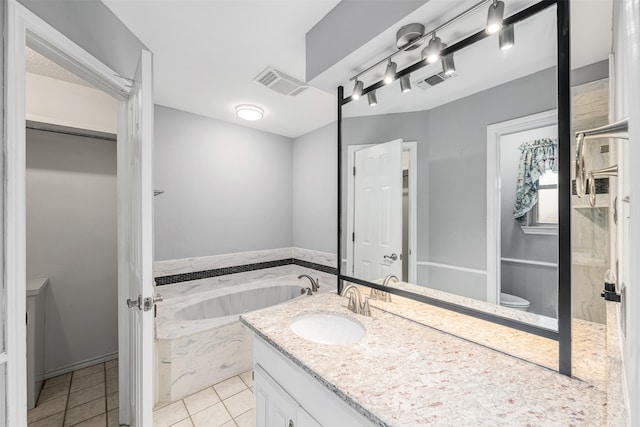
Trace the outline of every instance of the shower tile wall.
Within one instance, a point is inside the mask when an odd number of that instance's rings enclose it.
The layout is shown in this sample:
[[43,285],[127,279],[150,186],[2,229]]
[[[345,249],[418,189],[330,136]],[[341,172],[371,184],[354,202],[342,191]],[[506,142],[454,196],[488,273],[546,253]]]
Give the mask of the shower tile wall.
[[[610,185],[609,194],[597,194],[596,207],[591,207],[587,196],[581,199],[572,195],[572,293],[573,317],[605,324],[606,317],[604,300],[599,296],[603,286],[603,277],[610,264],[610,237],[609,210],[610,194],[615,191],[614,186]],[[572,87],[572,132],[598,127],[609,123],[609,79],[603,79]],[[610,166],[615,158],[611,155],[614,151],[609,139],[597,139],[587,141],[585,147],[586,171]],[[575,141],[573,141],[572,152],[575,153]]]

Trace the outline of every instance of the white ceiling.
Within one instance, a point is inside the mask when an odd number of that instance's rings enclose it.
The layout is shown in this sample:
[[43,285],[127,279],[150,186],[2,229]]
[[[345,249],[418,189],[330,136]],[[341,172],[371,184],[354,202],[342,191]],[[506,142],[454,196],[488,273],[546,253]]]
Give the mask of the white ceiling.
[[94,86],[76,75],[27,46],[25,65],[27,72],[44,76],[88,87],[94,88]]
[[[345,85],[346,95],[350,94],[352,84],[348,80],[352,75],[383,58],[393,51],[396,29],[405,24],[418,21],[430,29],[477,2],[477,0],[432,0],[311,81],[312,87],[296,97],[286,97],[252,81],[269,64],[303,81],[305,74],[305,34],[337,4],[339,0],[212,0],[206,1],[102,0],[116,15],[154,54],[154,96],[157,104],[294,138],[336,120],[334,90],[339,85]],[[612,0],[571,0],[572,23],[572,64],[575,68],[606,59],[611,47],[611,20]],[[492,86],[498,82],[487,67],[484,73],[479,70],[476,78],[464,74],[433,89],[430,108]],[[526,42],[530,48],[535,39],[523,37],[525,31],[521,28],[516,34],[516,50],[509,54],[514,58],[510,79],[530,73],[527,68],[541,69],[553,65],[545,52],[530,57],[522,54]],[[443,41],[450,42],[467,35],[486,19],[486,11],[481,10],[448,28],[442,35]],[[265,111],[265,119],[255,122],[247,122],[236,117],[234,107],[242,102],[260,105]],[[507,0],[506,16],[538,0]],[[417,59],[420,49],[399,61],[399,69]],[[382,69],[365,78],[365,86],[381,76]],[[378,113],[384,112],[383,98],[391,96],[380,91]],[[462,53],[456,63],[462,71],[466,59]],[[478,57],[467,57],[467,64],[476,61]],[[553,29],[544,27],[549,36],[553,36]],[[493,39],[483,42],[485,46],[498,41]],[[439,70],[431,66],[422,73]],[[554,40],[547,36],[543,41],[548,44]],[[510,78],[504,73],[502,82]]]
[[[290,137],[295,137],[336,120],[335,97],[312,87],[295,97],[284,96],[254,82],[254,78],[269,65],[304,81],[305,73],[305,34],[340,1],[338,0],[216,0],[202,1],[102,0],[106,5],[154,54],[154,97],[155,103],[212,118],[223,120]],[[265,110],[264,119],[250,123],[235,116],[235,106],[242,103],[256,104]]]

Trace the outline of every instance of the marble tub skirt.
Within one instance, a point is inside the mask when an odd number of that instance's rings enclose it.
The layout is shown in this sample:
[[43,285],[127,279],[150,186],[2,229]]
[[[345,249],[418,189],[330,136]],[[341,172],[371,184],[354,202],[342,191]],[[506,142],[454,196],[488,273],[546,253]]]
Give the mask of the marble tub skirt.
[[158,305],[156,322],[157,396],[157,404],[176,401],[212,385],[251,369],[253,356],[253,333],[238,321],[240,314],[284,302],[301,295],[303,283],[295,277],[284,277],[279,279],[229,286],[170,299]]

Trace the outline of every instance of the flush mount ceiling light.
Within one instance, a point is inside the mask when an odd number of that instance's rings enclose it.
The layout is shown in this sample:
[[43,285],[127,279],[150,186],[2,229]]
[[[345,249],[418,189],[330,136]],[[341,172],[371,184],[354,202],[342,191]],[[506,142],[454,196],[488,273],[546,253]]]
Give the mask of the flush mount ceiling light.
[[356,80],[354,87],[354,89],[352,95],[352,99],[357,100],[361,97],[363,90],[363,82],[359,80]]
[[249,104],[242,104],[235,107],[237,116],[245,120],[254,121],[262,119],[264,114],[264,110],[257,106]]
[[423,37],[425,28],[424,25],[417,23],[412,23],[404,26],[399,29],[396,34],[396,47],[401,50],[405,50],[408,51],[416,49],[422,45],[423,41]]
[[500,50],[507,50],[513,47],[515,43],[514,34],[514,25],[508,25],[500,30],[499,37],[499,46]]
[[[443,70],[444,73],[448,75],[455,73],[456,69],[454,60],[453,53],[446,55],[442,57],[441,62]],[[446,44],[442,44],[442,49],[446,49]]]
[[489,34],[493,34],[501,30],[503,24],[504,8],[505,7],[504,2],[497,0],[493,0],[493,3],[489,7],[486,28],[486,32]]
[[383,80],[385,84],[389,84],[393,82],[395,80],[396,76],[397,65],[394,61],[389,61],[386,68],[384,80]]
[[405,93],[411,91],[410,75],[405,75],[400,78],[401,93]]
[[372,107],[377,105],[377,96],[375,91],[372,91],[367,94],[369,106]]
[[440,57],[440,52],[442,48],[442,43],[440,38],[436,36],[434,31],[427,47],[423,50],[422,54],[422,58],[426,60],[429,64],[436,62]]

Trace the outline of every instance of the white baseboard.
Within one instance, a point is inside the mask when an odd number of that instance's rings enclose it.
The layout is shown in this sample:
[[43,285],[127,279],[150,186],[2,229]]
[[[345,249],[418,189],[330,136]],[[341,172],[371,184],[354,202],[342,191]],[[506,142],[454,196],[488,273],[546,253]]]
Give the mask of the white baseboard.
[[81,369],[87,367],[112,360],[118,358],[118,352],[115,352],[100,356],[99,356],[81,361],[59,368],[50,371],[46,371],[43,378],[47,379],[51,378]]

